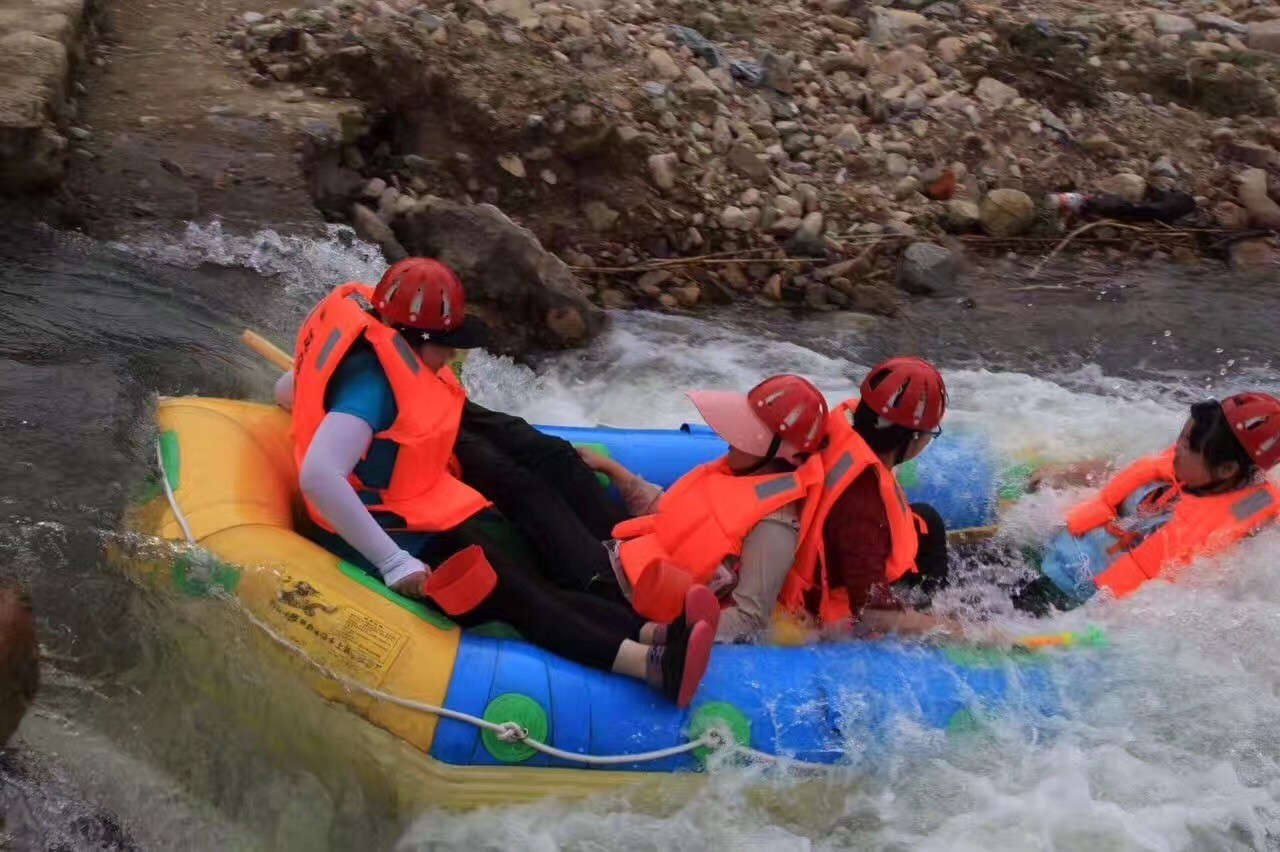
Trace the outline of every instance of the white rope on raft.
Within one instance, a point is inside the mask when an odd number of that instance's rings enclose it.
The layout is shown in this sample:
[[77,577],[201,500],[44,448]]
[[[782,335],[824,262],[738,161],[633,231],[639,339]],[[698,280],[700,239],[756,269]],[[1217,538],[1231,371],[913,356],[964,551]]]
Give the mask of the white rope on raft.
[[[594,766],[613,766],[662,760],[682,755],[704,747],[714,751],[728,751],[758,762],[783,765],[789,768],[828,772],[831,766],[783,758],[735,743],[731,732],[717,728],[710,729],[700,738],[676,746],[644,752],[614,755],[594,755],[565,751],[531,737],[527,729],[513,721],[497,723],[466,713],[409,699],[362,684],[324,665],[251,612],[235,597],[218,590],[214,593],[237,606],[249,621],[261,630],[274,642],[298,656],[321,674],[349,690],[401,708],[435,715],[491,731],[504,743],[519,742],[549,757]],[[163,489],[171,511],[188,544],[194,547],[198,544],[168,482],[159,441],[157,441],[157,457]]]

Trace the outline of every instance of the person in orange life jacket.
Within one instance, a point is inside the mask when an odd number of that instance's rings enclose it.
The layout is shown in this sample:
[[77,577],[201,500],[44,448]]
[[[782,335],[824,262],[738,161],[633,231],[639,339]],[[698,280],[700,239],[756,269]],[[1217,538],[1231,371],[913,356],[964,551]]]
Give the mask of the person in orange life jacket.
[[[458,478],[452,452],[465,409],[465,393],[447,367],[457,349],[482,345],[486,328],[467,314],[462,284],[445,265],[416,257],[392,265],[374,290],[354,283],[339,288],[316,307],[300,329],[293,380],[281,377],[277,397],[292,404],[294,441],[302,491],[320,542],[365,567],[402,595],[420,597],[431,567],[471,546],[480,546],[497,576],[496,586],[473,609],[454,616],[464,627],[488,621],[508,622],[530,641],[575,661],[643,679],[683,705],[689,703],[706,667],[715,628],[714,599],[707,592],[688,594],[678,628],[654,640],[654,627],[621,604],[590,593],[557,588],[523,557],[505,551],[493,538],[485,519],[490,501]],[[391,405],[369,407],[365,394],[370,370],[391,387]]]
[[891,471],[921,454],[940,433],[947,402],[945,383],[934,365],[915,357],[894,357],[872,368],[861,385],[859,399],[846,402],[831,414],[822,454],[827,480],[823,502],[810,534],[802,546],[799,566],[806,566],[784,590],[784,606],[814,615],[828,631],[843,632],[853,626],[872,633],[941,634],[1000,643],[1004,638],[993,631],[976,631],[953,621],[908,608],[895,592],[910,586],[929,596],[946,585],[948,560],[945,525],[936,510],[924,503],[908,505]]
[[579,450],[592,467],[608,476],[618,488],[629,511],[640,517],[617,526],[609,546],[621,583],[638,612],[662,622],[667,619],[690,584],[707,584],[724,602],[716,641],[742,641],[768,628],[778,595],[794,561],[801,532],[820,490],[822,473],[818,458],[814,456],[828,412],[821,391],[799,376],[781,375],[766,379],[746,394],[703,390],[687,394],[707,423],[730,445],[726,456],[689,472],[665,493],[616,462],[588,450]]
[[[1092,598],[1103,587],[1119,597],[1131,593],[1148,580],[1204,554],[1220,551],[1280,516],[1280,491],[1265,475],[1280,462],[1280,400],[1262,393],[1246,393],[1195,404],[1174,446],[1159,455],[1144,457],[1111,478],[1098,495],[1069,512],[1066,528],[1052,539],[1041,558],[1041,576],[1014,595],[1015,607],[1037,614],[1074,607]],[[1045,466],[1034,474],[1028,487],[1080,485],[1106,477],[1105,467],[1098,463]]]

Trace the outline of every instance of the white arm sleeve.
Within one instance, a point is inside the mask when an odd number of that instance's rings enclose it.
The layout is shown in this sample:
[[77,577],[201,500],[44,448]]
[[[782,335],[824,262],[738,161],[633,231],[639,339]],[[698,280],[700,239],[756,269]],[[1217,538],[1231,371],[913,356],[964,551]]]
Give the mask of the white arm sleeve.
[[295,373],[291,370],[283,373],[277,380],[274,387],[275,400],[278,406],[287,411],[291,411],[294,397],[294,389]]
[[372,428],[362,418],[334,411],[324,417],[308,448],[300,472],[300,487],[313,506],[342,538],[375,566],[389,585],[417,571],[425,570],[421,562],[399,547],[378,524],[358,496],[348,477],[367,450],[373,438]]

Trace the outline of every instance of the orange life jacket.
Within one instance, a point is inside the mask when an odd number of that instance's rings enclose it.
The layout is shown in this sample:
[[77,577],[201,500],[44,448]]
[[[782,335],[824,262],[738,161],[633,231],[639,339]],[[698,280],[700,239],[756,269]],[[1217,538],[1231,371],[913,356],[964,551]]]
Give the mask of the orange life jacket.
[[[1199,556],[1219,553],[1280,515],[1280,490],[1268,480],[1229,492],[1209,495],[1191,495],[1177,485],[1173,470],[1174,448],[1160,454],[1141,458],[1115,476],[1093,499],[1074,508],[1067,516],[1067,531],[1076,538],[1104,525],[1117,539],[1117,558],[1093,579],[1099,588],[1109,588],[1118,596],[1127,595],[1168,568],[1186,564]],[[1170,489],[1158,499],[1169,508],[1170,516],[1166,523],[1139,542],[1117,524],[1117,510],[1134,491],[1156,483],[1168,483]]]
[[791,612],[800,612],[813,607],[812,590],[819,590],[816,615],[825,623],[851,618],[847,593],[843,586],[833,588],[825,554],[824,526],[835,504],[853,482],[868,468],[874,471],[888,520],[891,550],[885,569],[885,581],[891,583],[916,570],[915,561],[919,545],[919,521],[909,507],[904,493],[891,469],[885,466],[852,426],[850,416],[858,401],[851,398],[830,411],[827,428],[827,442],[820,454],[825,476],[815,515],[800,543],[795,564],[785,582],[779,598],[780,607]]
[[[371,513],[388,530],[435,531],[450,530],[489,504],[487,499],[454,477],[449,466],[467,395],[447,366],[436,373],[427,367],[404,337],[366,312],[356,298],[371,299],[372,289],[356,282],[340,286],[317,305],[300,329],[295,355],[295,393],[292,414],[294,456],[300,469],[313,436],[326,415],[325,394],[335,371],[353,345],[363,338],[372,348],[390,384],[398,411],[390,428],[374,435],[374,439],[395,442],[396,454],[389,482],[382,487],[364,483],[353,473],[350,479]],[[308,502],[309,515],[322,528],[331,529],[319,512]]]
[[656,513],[619,523],[612,532],[618,543],[617,553],[635,611],[658,622],[669,622],[681,614],[685,593],[692,585],[709,583],[726,558],[740,555],[746,535],[767,515],[799,499],[804,501],[801,511],[801,530],[810,521],[822,475],[819,459],[814,455],[793,472],[742,476],[732,473],[724,458],[702,465],[678,480],[661,498]]

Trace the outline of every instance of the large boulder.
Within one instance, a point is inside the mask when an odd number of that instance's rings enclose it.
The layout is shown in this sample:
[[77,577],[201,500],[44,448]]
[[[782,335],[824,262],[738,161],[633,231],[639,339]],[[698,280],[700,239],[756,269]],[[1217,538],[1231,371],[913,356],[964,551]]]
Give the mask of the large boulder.
[[1008,237],[1017,236],[1027,231],[1034,222],[1036,211],[1035,202],[1024,192],[1013,189],[997,189],[992,191],[983,199],[980,209],[981,224],[987,233],[996,237]]
[[413,209],[393,222],[397,238],[413,255],[433,257],[450,266],[461,278],[469,298],[492,325],[496,334],[495,349],[514,355],[536,348],[562,348],[580,345],[599,334],[606,326],[606,314],[587,299],[588,291],[563,261],[543,248],[535,236],[490,204],[464,205],[433,197],[422,198]]
[[960,270],[960,261],[954,252],[944,247],[930,243],[919,242],[911,245],[905,250],[898,284],[906,292],[918,295],[946,294],[954,289]]

